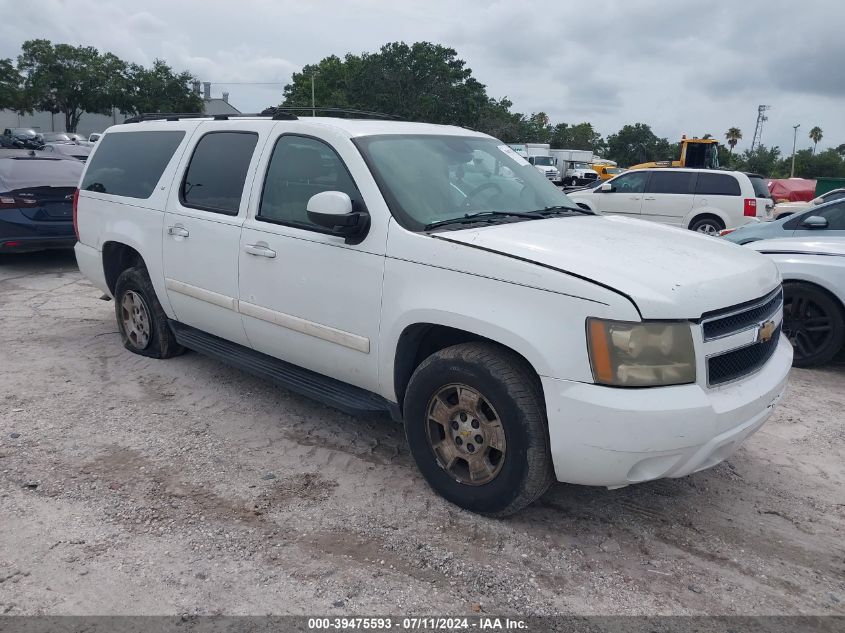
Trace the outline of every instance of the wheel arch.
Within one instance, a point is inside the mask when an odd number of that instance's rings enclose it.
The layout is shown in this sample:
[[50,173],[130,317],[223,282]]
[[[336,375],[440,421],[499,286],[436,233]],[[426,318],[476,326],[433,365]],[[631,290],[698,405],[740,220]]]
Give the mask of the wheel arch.
[[468,342],[485,342],[495,345],[516,355],[531,372],[536,381],[540,394],[544,394],[539,371],[527,356],[513,346],[499,342],[470,329],[465,329],[432,322],[418,322],[406,326],[402,331],[397,341],[393,362],[393,388],[399,409],[402,410],[405,394],[411,377],[416,369],[426,358],[445,348]]
[[783,284],[799,284],[812,287],[822,292],[831,298],[839,308],[842,315],[845,319],[845,300],[836,293],[827,280],[811,275],[806,275],[788,274],[783,276]]
[[690,229],[695,222],[701,219],[708,218],[720,220],[724,228],[734,228],[731,223],[728,214],[718,209],[707,207],[702,209],[697,209],[688,214],[685,223],[686,228]]
[[118,278],[123,271],[129,268],[140,265],[146,268],[146,263],[138,250],[128,244],[118,241],[108,241],[103,244],[102,251],[102,259],[103,263],[104,277],[110,293],[114,296],[115,286]]

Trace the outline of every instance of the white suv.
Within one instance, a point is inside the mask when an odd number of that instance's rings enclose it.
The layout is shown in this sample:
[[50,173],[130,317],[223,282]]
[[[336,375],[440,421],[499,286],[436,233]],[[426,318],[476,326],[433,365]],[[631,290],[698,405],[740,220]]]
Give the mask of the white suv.
[[715,235],[723,229],[737,227],[747,223],[771,219],[774,203],[770,196],[766,182],[761,176],[742,172],[676,168],[654,168],[628,171],[591,190],[572,192],[570,196],[579,206],[604,214],[619,214],[690,229],[694,231]]
[[437,492],[464,508],[491,515],[508,515],[539,497],[553,480],[611,487],[692,473],[722,461],[767,419],[786,385],[793,350],[782,335],[781,283],[775,265],[762,255],[726,242],[624,218],[598,216],[581,210],[523,158],[494,138],[462,128],[390,121],[292,117],[277,113],[276,118],[224,117],[141,121],[109,128],[88,160],[74,208],[79,269],[114,300],[118,326],[127,350],[150,357],[167,359],[188,347],[360,416],[386,412],[404,422],[410,449],[423,475]]

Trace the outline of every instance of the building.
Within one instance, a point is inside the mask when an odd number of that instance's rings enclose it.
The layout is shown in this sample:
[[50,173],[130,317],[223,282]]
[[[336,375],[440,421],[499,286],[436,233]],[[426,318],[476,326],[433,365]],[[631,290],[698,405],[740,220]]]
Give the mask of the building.
[[[64,115],[41,111],[37,111],[32,114],[19,114],[13,110],[0,110],[0,132],[6,128],[32,128],[38,132],[65,132],[65,126]],[[84,112],[77,127],[77,132],[87,137],[90,133],[103,131],[108,127],[121,123],[130,116],[114,109],[111,115]],[[229,103],[229,92],[223,92],[221,98],[212,98],[211,93],[211,82],[202,82],[203,112],[211,115],[224,114],[237,114],[241,112]],[[195,81],[191,88],[199,95],[201,82]]]

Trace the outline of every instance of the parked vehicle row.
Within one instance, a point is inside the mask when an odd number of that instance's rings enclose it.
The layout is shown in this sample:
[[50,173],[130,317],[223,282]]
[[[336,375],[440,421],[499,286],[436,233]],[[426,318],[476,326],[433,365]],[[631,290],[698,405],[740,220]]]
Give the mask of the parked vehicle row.
[[845,199],[845,188],[838,188],[827,192],[815,198],[808,202],[780,202],[775,205],[773,214],[775,219],[779,219],[786,216],[803,211],[814,205],[821,205],[831,201]]
[[[613,487],[696,472],[721,462],[766,421],[784,390],[793,350],[784,337],[780,273],[769,258],[725,241],[625,217],[596,215],[575,204],[525,159],[496,139],[464,129],[413,123],[336,119],[253,118],[153,120],[112,127],[100,139],[85,168],[75,208],[78,264],[86,277],[115,300],[116,319],[126,349],[145,356],[166,359],[189,347],[353,413],[385,411],[404,422],[411,454],[431,487],[463,508],[492,515],[510,514],[537,498],[553,480]],[[700,173],[673,172],[688,179],[686,196],[712,195]],[[739,200],[755,199],[748,177],[730,173]],[[649,179],[662,172],[643,171],[639,197],[650,192]]]
[[581,207],[607,215],[623,215],[684,228],[715,236],[722,230],[770,219],[774,205],[765,181],[761,176],[734,171],[717,171],[706,169],[664,168],[644,168],[626,172],[594,188],[571,192],[569,197]]

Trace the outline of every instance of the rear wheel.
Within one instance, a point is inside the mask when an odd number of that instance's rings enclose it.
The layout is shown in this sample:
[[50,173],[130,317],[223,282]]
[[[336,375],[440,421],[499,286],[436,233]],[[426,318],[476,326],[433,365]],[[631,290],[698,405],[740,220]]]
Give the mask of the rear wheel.
[[689,229],[693,231],[716,236],[721,230],[725,229],[725,224],[719,218],[712,216],[703,216],[698,218],[697,218],[690,224]]
[[146,269],[142,267],[133,267],[122,272],[115,283],[115,308],[117,323],[124,346],[129,350],[137,354],[149,357],[163,359],[181,354],[184,350],[177,342],[167,323],[167,318],[157,298]]
[[449,501],[471,511],[493,516],[504,516],[514,513],[539,497],[554,480],[543,397],[536,376],[521,358],[505,349],[491,343],[467,343],[441,350],[423,361],[413,374],[407,390],[404,406],[406,433],[412,454],[422,474],[434,490]]
[[845,341],[845,327],[843,309],[834,298],[823,290],[815,286],[798,282],[786,282],[784,286],[784,331],[794,348],[793,365],[800,367],[814,366],[829,362],[842,348]]

